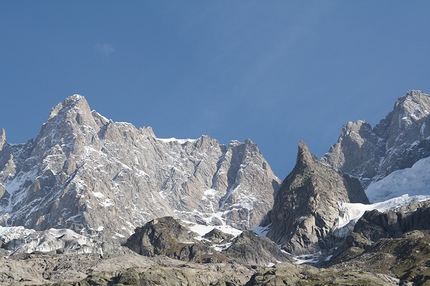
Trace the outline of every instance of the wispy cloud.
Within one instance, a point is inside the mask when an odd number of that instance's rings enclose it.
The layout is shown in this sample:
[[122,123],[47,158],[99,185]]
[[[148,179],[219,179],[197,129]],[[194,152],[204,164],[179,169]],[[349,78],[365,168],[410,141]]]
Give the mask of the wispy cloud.
[[112,45],[110,44],[105,44],[97,43],[94,48],[95,48],[95,51],[100,54],[107,57],[115,51]]

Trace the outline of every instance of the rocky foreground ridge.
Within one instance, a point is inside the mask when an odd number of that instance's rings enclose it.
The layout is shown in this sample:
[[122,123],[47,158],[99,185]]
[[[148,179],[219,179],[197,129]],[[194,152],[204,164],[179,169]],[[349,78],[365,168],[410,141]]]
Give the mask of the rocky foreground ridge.
[[[261,237],[250,231],[246,231],[234,238],[219,231],[212,231],[204,235],[204,239],[196,239],[196,235],[187,226],[171,217],[164,217],[149,222],[141,228],[137,228],[135,233],[127,241],[125,246],[112,245],[83,237],[69,230],[51,230],[43,232],[37,232],[21,228],[20,232],[29,232],[21,236],[16,236],[17,232],[11,232],[12,237],[0,249],[5,256],[0,258],[0,283],[7,285],[219,285],[282,285],[320,285],[328,282],[332,285],[354,285],[358,281],[367,285],[397,285],[399,280],[388,275],[375,274],[371,272],[351,269],[347,271],[333,269],[321,270],[311,266],[292,264],[291,256],[281,251],[275,243],[267,238]],[[229,246],[219,249],[226,241]],[[52,247],[50,252],[47,243]],[[36,252],[35,246],[40,246]]]

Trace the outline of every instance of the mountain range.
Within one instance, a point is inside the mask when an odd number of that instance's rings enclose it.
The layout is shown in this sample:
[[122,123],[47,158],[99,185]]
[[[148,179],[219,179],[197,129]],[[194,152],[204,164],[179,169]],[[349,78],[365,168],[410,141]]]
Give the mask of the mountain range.
[[0,224],[5,225],[20,225],[37,230],[53,228],[68,228],[82,234],[99,237],[109,241],[124,239],[132,234],[135,228],[157,217],[174,216],[187,221],[216,225],[227,224],[244,230],[257,225],[273,205],[275,195],[281,182],[274,174],[255,143],[250,140],[244,142],[232,141],[226,146],[207,136],[192,140],[158,139],[150,127],[137,128],[128,123],[111,121],[91,109],[83,96],[73,95],[52,109],[37,138],[24,144],[12,145],[7,143],[4,128],[0,138],[0,163],[1,175]]
[[[418,242],[428,240],[428,199],[430,195],[428,168],[430,152],[430,96],[414,89],[397,100],[392,111],[373,128],[363,120],[345,124],[337,141],[321,159],[316,158],[303,141],[299,142],[295,167],[283,181],[276,176],[254,142],[248,139],[244,142],[232,141],[226,146],[207,136],[194,139],[157,138],[151,127],[136,127],[129,123],[112,121],[93,110],[83,96],[75,94],[53,108],[36,138],[22,144],[9,144],[3,128],[0,134],[0,252],[4,263],[0,268],[0,282],[21,284],[78,283],[82,285],[149,285],[155,283],[167,285],[276,285],[280,281],[290,281],[291,285],[319,285],[329,282],[333,285],[397,285],[408,282],[423,286],[429,278],[430,246]],[[397,266],[390,266],[371,259],[374,269],[362,265],[370,254],[386,258]],[[20,270],[45,263],[41,274]],[[409,265],[405,257],[414,251],[419,251],[414,265]],[[187,264],[189,271],[184,271],[177,260]],[[352,271],[347,275],[341,270],[346,267]],[[69,272],[63,270],[69,260]],[[222,276],[217,269],[224,269]]]

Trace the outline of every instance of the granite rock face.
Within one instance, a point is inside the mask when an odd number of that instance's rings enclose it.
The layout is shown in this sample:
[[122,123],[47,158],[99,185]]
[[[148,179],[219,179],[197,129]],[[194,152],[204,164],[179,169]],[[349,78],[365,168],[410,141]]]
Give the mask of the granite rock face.
[[53,228],[68,228],[80,233],[105,239],[121,241],[133,233],[134,228],[158,217],[170,216],[209,225],[226,223],[237,228],[245,229],[258,225],[266,213],[271,209],[280,181],[274,174],[255,143],[248,139],[244,142],[231,141],[228,147],[205,135],[195,140],[158,139],[150,127],[135,128],[132,124],[109,120],[91,109],[83,96],[73,95],[52,109],[37,138],[24,144],[13,145],[8,143],[3,128],[0,137],[0,225],[19,225],[38,230]]
[[332,168],[322,163],[310,153],[305,143],[301,141],[299,145],[296,165],[293,170],[285,179],[277,195],[273,209],[269,213],[266,220],[263,224],[269,227],[267,236],[278,244],[284,249],[294,255],[315,253],[322,250],[330,249],[338,241],[333,241],[333,231],[337,226],[339,215],[339,202],[368,203],[368,200],[358,180],[341,174]]
[[430,96],[420,91],[413,90],[397,100],[392,111],[373,128],[366,121],[349,122],[344,126],[337,142],[331,147],[329,151],[321,160],[326,163],[343,172],[360,179],[364,187],[374,181],[379,180],[396,170],[408,168],[421,159],[430,156]]

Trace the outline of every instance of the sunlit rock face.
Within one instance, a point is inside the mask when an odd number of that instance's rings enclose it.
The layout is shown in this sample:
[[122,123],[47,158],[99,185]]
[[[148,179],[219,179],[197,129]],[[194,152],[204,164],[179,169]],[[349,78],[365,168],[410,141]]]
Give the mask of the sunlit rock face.
[[156,217],[171,216],[194,222],[206,224],[228,224],[241,229],[245,229],[258,225],[266,213],[271,209],[280,181],[274,174],[255,143],[248,139],[244,142],[232,141],[227,146],[206,135],[194,140],[162,139],[156,137],[151,127],[136,128],[133,124],[109,120],[90,108],[85,98],[80,95],[72,95],[52,109],[37,138],[24,144],[12,145],[7,142],[4,129],[0,135],[0,224],[5,225],[19,225],[38,230],[57,228],[69,228],[79,233],[97,236],[109,240],[125,240],[139,226]]
[[374,181],[379,180],[396,170],[408,168],[421,159],[430,156],[430,96],[420,91],[413,90],[397,100],[392,111],[373,128],[366,121],[348,122],[343,128],[339,138],[322,160],[335,168],[360,179],[364,187]]

